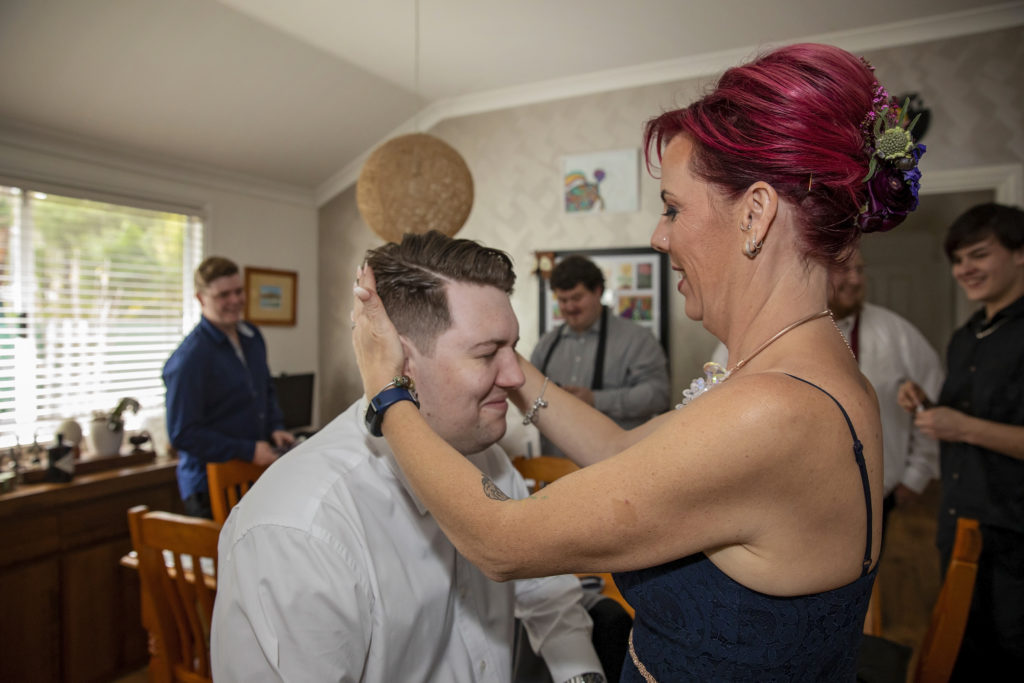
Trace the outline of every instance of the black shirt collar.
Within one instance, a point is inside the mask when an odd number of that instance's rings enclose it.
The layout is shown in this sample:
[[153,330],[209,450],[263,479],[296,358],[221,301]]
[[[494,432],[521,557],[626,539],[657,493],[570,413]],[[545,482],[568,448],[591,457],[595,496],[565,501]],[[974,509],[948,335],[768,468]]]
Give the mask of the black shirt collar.
[[991,328],[995,325],[1000,324],[1004,319],[1020,317],[1024,316],[1024,295],[998,311],[989,319],[985,318],[986,310],[983,308],[976,312],[969,320],[968,325],[971,331],[977,334]]

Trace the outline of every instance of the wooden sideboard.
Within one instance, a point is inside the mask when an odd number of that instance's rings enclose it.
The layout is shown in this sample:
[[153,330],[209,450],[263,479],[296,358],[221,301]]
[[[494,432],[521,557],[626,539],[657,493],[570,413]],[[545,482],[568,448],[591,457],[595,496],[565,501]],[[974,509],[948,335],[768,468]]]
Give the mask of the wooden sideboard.
[[127,672],[144,667],[148,661],[147,636],[141,624],[138,574],[120,565],[118,560],[131,549],[126,512],[133,505],[144,504],[155,510],[182,511],[175,475],[175,458],[127,458],[108,469],[77,474],[71,482],[27,484],[0,496],[0,665],[0,681],[25,682],[108,682]]

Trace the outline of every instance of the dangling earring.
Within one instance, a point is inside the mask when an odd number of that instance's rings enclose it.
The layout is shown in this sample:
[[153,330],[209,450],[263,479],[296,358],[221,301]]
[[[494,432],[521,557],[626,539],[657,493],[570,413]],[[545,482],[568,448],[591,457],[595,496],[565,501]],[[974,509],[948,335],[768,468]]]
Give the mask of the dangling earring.
[[756,241],[752,238],[748,238],[745,243],[744,252],[746,256],[752,259],[759,253],[763,245],[763,239],[759,241]]
[[745,232],[749,231],[752,227],[752,216],[748,217],[748,223],[744,227],[741,223],[740,229]]

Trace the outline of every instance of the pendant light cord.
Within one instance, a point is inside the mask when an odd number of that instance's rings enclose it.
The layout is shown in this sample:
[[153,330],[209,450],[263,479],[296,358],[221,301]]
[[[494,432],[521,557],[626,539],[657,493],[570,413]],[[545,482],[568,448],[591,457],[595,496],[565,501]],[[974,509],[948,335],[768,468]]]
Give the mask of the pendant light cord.
[[420,133],[420,115],[422,108],[422,96],[420,90],[420,5],[419,0],[414,0],[414,90],[416,98],[416,109],[414,117],[414,132]]

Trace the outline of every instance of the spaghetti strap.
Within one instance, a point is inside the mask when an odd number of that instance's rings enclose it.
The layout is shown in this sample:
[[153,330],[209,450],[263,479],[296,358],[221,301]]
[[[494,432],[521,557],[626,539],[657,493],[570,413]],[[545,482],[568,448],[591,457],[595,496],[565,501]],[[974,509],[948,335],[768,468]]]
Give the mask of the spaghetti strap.
[[870,487],[866,464],[863,454],[863,446],[859,439],[849,416],[840,402],[831,394],[821,387],[809,381],[785,372],[787,376],[816,388],[827,396],[839,407],[851,433],[853,440],[853,449],[858,468],[859,468],[865,497],[867,526],[867,540],[861,576],[866,576],[871,566],[872,536],[873,518]]

